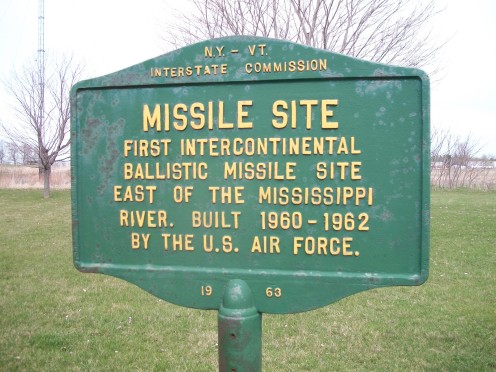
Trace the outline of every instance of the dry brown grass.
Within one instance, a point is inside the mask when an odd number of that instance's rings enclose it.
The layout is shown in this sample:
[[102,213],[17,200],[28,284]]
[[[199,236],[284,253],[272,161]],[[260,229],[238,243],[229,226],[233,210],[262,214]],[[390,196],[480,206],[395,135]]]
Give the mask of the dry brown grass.
[[[43,179],[39,177],[39,173],[38,168],[26,166],[19,166],[0,164],[0,188],[24,189],[43,188]],[[70,189],[71,185],[70,172],[70,166],[56,166],[52,168],[51,181],[51,188],[58,189]]]
[[[456,175],[456,179],[451,179],[445,171],[438,169],[432,169],[431,180],[431,186],[439,188],[468,188],[482,190],[496,190],[496,169],[481,169],[463,170],[460,174]],[[43,179],[39,180],[38,168],[26,166],[19,166],[0,164],[0,188],[22,189],[43,188]],[[55,189],[71,189],[70,166],[55,166],[52,170],[51,187]]]
[[491,190],[496,190],[496,168],[476,169],[472,168],[460,169],[455,169],[450,171],[446,169],[435,169],[437,168],[431,170],[431,186],[439,188],[448,188],[452,189],[457,188],[465,188],[490,191]]

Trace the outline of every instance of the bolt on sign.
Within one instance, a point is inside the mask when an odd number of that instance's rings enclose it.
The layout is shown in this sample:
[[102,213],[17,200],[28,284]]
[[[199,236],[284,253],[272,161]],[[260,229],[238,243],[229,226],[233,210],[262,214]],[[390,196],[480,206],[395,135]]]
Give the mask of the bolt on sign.
[[423,284],[428,274],[429,228],[429,80],[421,70],[371,63],[288,42],[254,37],[227,37],[191,45],[111,74],[76,84],[71,91],[72,109],[73,244],[75,266],[81,271],[107,274],[127,280],[160,298],[182,306],[203,309],[219,309],[228,282],[241,279],[250,289],[254,307],[261,313],[294,313],[317,308],[364,290],[386,286]]

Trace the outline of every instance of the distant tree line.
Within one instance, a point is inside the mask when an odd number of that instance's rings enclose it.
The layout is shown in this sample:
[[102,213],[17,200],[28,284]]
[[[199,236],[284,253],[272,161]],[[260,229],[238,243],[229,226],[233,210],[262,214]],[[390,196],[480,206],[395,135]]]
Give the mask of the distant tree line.
[[480,156],[481,147],[478,141],[474,139],[471,135],[461,138],[455,135],[449,130],[442,130],[434,127],[431,134],[431,186],[451,189],[460,187],[475,188],[492,189],[496,188],[496,159],[487,155]]
[[39,164],[37,152],[37,149],[31,145],[27,143],[23,143],[5,142],[0,141],[0,164],[27,165],[34,166],[38,166]]

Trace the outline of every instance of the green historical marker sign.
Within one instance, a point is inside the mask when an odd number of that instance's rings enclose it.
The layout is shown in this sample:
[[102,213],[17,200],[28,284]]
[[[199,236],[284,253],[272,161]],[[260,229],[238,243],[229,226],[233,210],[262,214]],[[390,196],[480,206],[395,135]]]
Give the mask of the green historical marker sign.
[[429,230],[429,80],[422,71],[371,63],[283,41],[251,37],[234,37],[207,41],[180,49],[112,74],[78,83],[72,90],[72,121],[73,233],[75,266],[81,271],[102,273],[122,278],[167,301],[200,309],[219,309],[228,281],[241,280],[250,288],[255,308],[262,313],[293,313],[324,306],[353,293],[385,286],[423,284],[428,274]]

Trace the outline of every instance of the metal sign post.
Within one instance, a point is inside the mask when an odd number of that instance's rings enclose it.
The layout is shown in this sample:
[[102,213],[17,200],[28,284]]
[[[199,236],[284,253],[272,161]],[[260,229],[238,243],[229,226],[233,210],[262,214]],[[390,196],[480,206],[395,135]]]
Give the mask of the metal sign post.
[[[328,305],[346,296],[372,288],[400,285],[421,285],[428,277],[429,239],[429,79],[421,70],[371,63],[288,42],[255,37],[227,37],[192,45],[111,74],[76,84],[71,91],[73,245],[75,267],[84,272],[96,272],[122,278],[167,301],[186,307],[219,310],[220,365],[232,370],[231,360],[242,359],[260,349],[260,313],[284,314],[305,311]],[[260,365],[259,356],[252,363]]]
[[245,371],[257,371],[261,370],[262,355],[261,344],[262,337],[261,315],[254,306],[254,302],[251,291],[247,284],[241,280],[234,279],[228,282],[225,292],[223,301],[218,311],[219,367],[220,371],[240,372]]

